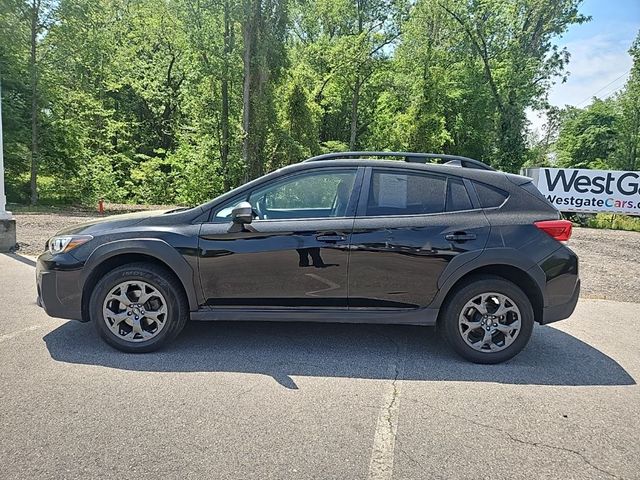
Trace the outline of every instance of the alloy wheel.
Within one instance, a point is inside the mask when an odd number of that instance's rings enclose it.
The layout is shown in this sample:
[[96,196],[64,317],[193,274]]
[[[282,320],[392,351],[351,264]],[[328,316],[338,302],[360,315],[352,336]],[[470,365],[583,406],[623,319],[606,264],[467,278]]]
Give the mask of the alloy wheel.
[[465,343],[477,351],[489,353],[503,350],[513,343],[521,331],[521,314],[515,302],[506,295],[494,292],[487,292],[475,296],[465,304],[459,316],[458,325],[459,331]]
[[163,329],[167,321],[167,303],[164,297],[157,288],[144,281],[126,281],[117,285],[109,291],[103,303],[103,319],[110,331],[119,338],[131,342],[139,342],[146,341],[157,336]]

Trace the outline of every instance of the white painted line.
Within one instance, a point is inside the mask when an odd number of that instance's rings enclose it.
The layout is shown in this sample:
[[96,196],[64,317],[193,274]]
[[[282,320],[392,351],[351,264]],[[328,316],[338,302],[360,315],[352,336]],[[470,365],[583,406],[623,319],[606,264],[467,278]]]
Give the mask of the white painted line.
[[8,334],[0,335],[0,343],[5,341],[10,340],[24,333],[37,330],[38,329],[43,327],[43,325],[35,325]]
[[398,417],[400,398],[405,361],[405,349],[406,343],[403,338],[402,346],[399,350],[396,363],[390,366],[389,373],[393,381],[385,383],[385,389],[383,397],[383,402],[377,422],[367,480],[391,480],[393,472],[394,453],[398,422]]

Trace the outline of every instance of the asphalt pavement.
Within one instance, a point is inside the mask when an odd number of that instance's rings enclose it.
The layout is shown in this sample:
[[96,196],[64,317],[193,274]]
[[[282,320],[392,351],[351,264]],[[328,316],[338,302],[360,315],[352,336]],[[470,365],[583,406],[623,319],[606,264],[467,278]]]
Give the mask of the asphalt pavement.
[[581,300],[572,318],[550,326],[537,326],[528,348],[512,361],[496,366],[472,365],[458,358],[443,344],[433,329],[402,326],[277,323],[190,323],[175,343],[161,352],[142,355],[118,353],[97,338],[92,325],[49,318],[35,303],[35,270],[31,259],[0,254],[0,479],[28,478],[359,479],[397,479],[640,478],[640,320],[638,304],[599,300]]

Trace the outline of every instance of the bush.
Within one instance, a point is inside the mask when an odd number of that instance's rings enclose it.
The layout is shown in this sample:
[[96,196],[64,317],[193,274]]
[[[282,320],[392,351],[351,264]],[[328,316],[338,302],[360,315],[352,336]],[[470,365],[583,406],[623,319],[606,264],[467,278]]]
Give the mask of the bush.
[[587,221],[587,226],[593,228],[621,230],[640,232],[640,218],[617,214],[599,213]]
[[134,183],[133,192],[134,190],[133,200],[137,202],[159,205],[172,205],[175,201],[174,179],[175,173],[169,160],[158,157],[150,157],[138,164],[131,172],[131,178]]
[[174,167],[174,178],[171,188],[175,204],[192,206],[212,199],[223,192],[223,180],[219,172],[220,168],[219,161],[206,148],[193,146],[182,146],[166,158]]

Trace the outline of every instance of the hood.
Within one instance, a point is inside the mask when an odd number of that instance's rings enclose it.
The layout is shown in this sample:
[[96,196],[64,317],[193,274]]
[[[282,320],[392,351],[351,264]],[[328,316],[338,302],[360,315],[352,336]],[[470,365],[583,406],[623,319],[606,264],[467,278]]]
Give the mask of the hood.
[[174,210],[157,210],[153,211],[147,211],[116,215],[96,219],[69,227],[63,229],[56,233],[56,235],[89,234],[130,226],[141,222],[147,219],[161,216]]

